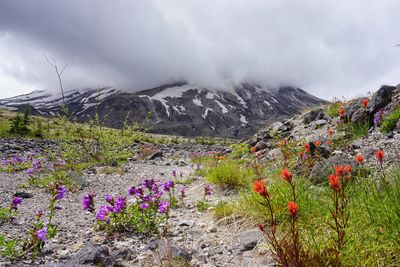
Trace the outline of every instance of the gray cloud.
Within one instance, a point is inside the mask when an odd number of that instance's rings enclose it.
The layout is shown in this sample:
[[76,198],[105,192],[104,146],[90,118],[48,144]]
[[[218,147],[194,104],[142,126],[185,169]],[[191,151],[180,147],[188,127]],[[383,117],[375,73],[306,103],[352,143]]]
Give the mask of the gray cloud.
[[172,80],[185,79],[196,84],[210,86],[224,86],[228,83],[249,80],[272,86],[285,84],[303,87],[313,93],[326,98],[339,95],[354,95],[366,93],[385,83],[394,84],[400,82],[400,47],[394,47],[400,40],[400,3],[396,0],[367,1],[359,0],[316,1],[248,0],[134,0],[66,0],[62,1],[46,0],[1,0],[0,8],[0,97],[39,88],[56,89],[56,77],[43,58],[45,53],[56,58],[60,65],[68,63],[69,67],[63,77],[67,88],[110,85],[132,91],[151,87]]

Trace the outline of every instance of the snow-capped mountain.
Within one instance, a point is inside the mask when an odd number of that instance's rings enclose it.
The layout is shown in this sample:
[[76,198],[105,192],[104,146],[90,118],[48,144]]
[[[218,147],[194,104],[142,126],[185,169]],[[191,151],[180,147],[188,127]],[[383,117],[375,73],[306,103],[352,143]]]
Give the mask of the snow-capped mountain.
[[[213,90],[182,83],[167,84],[155,88],[133,93],[129,93],[112,88],[73,90],[64,92],[66,105],[79,121],[87,121],[97,113],[103,118],[105,125],[116,128],[122,127],[127,118],[131,121],[148,122],[153,133],[172,134],[191,136],[221,136],[239,138],[249,136],[268,124],[296,114],[305,108],[319,105],[326,102],[311,95],[299,88],[285,87],[274,89],[268,89],[252,83],[242,83],[229,90]],[[57,114],[63,101],[61,93],[52,93],[45,91],[35,91],[29,94],[0,100],[0,107],[16,110],[23,111],[28,103],[32,108],[32,112],[37,115],[49,116]]]

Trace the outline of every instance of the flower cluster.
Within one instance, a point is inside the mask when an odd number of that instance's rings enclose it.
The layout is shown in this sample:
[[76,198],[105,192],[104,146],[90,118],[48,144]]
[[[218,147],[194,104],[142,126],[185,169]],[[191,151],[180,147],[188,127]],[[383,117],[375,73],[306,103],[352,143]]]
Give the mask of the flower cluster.
[[[97,222],[101,224],[109,230],[133,230],[141,232],[153,230],[162,221],[168,218],[169,209],[174,200],[174,189],[175,185],[173,181],[169,181],[163,182],[152,179],[144,179],[140,185],[128,188],[127,196],[119,196],[115,197],[111,195],[105,195],[104,200],[108,203],[105,205],[101,205],[97,211],[95,217]],[[94,194],[88,193],[82,197],[82,209],[95,214]],[[180,194],[184,196],[183,189]]]

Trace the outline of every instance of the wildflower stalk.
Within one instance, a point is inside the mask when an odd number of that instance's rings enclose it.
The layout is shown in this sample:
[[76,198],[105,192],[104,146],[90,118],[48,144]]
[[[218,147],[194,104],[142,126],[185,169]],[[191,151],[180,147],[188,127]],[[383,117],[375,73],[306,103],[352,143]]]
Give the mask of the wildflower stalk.
[[[351,170],[349,167],[343,168],[343,166],[335,166],[336,173],[329,176],[329,181],[330,185],[334,191],[332,198],[334,205],[334,210],[331,210],[331,214],[334,221],[334,225],[328,223],[328,225],[332,227],[336,233],[335,244],[335,249],[334,266],[340,266],[340,252],[343,248],[345,244],[346,230],[348,226],[349,220],[349,212],[347,208],[348,200],[346,193],[346,189],[349,183]],[[347,169],[347,171],[342,172]]]

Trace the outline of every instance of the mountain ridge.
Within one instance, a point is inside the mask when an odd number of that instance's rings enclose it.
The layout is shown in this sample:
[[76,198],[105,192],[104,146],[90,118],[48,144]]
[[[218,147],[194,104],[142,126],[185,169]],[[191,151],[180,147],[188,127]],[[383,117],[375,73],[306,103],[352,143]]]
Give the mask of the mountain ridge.
[[[64,92],[66,105],[78,121],[84,122],[98,114],[104,121],[105,126],[116,128],[121,128],[126,120],[131,123],[135,121],[148,123],[152,132],[157,133],[190,136],[217,136],[233,138],[242,138],[254,134],[258,129],[278,120],[297,114],[304,109],[317,106],[328,102],[309,94],[301,88],[287,86],[271,89],[252,83],[243,83],[236,85],[230,90],[212,89],[192,85],[185,82],[177,82],[162,85],[141,91],[131,93],[111,87],[107,87],[95,89],[90,88],[69,90]],[[0,107],[19,111],[23,111],[29,103],[34,115],[53,116],[58,113],[63,102],[61,93],[53,93],[42,90],[37,90],[32,93],[0,100]]]

